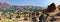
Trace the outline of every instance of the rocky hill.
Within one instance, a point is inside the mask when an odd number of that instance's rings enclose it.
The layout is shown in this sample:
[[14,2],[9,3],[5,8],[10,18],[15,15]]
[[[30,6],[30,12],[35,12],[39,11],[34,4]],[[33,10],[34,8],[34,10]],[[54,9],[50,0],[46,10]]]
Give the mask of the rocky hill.
[[42,9],[42,7],[38,6],[28,6],[30,5],[26,6],[21,6],[11,5],[5,2],[0,2],[0,8],[4,9],[5,10],[25,10],[32,9],[30,10],[34,9],[35,10]]

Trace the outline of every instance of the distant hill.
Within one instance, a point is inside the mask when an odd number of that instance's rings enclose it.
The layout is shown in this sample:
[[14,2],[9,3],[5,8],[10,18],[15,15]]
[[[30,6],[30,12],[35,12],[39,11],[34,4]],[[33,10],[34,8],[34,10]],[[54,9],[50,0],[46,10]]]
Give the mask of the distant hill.
[[38,6],[28,6],[30,5],[26,6],[21,6],[11,5],[5,2],[0,2],[0,8],[3,8],[5,10],[11,10],[9,9],[14,10],[25,10],[32,9],[30,10],[34,9],[35,10],[42,9],[42,7]]

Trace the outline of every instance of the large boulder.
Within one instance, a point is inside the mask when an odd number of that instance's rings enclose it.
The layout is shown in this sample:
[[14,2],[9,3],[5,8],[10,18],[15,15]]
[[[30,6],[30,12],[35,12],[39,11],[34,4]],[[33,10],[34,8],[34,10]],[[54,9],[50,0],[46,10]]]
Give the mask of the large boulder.
[[60,10],[60,6],[59,4],[57,8]]
[[44,13],[50,13],[55,11],[56,10],[56,6],[55,3],[53,3],[49,5],[47,9],[44,9]]

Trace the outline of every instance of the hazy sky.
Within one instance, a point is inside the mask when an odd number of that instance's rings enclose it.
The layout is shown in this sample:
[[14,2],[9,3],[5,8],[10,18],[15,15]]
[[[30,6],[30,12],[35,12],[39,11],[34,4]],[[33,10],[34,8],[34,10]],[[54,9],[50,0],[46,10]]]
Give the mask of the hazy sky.
[[28,5],[39,6],[46,7],[50,4],[54,2],[57,6],[58,5],[60,4],[60,0],[0,0],[0,2],[5,2],[15,5]]

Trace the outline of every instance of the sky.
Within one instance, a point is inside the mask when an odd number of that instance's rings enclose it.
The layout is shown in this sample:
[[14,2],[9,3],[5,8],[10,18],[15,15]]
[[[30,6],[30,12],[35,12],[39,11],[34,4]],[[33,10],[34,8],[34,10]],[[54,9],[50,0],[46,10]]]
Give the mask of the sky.
[[60,5],[59,1],[60,3],[60,0],[0,0],[0,2],[6,2],[10,4],[15,5],[23,6],[28,5],[37,6],[46,7],[52,3],[55,3],[56,5]]

